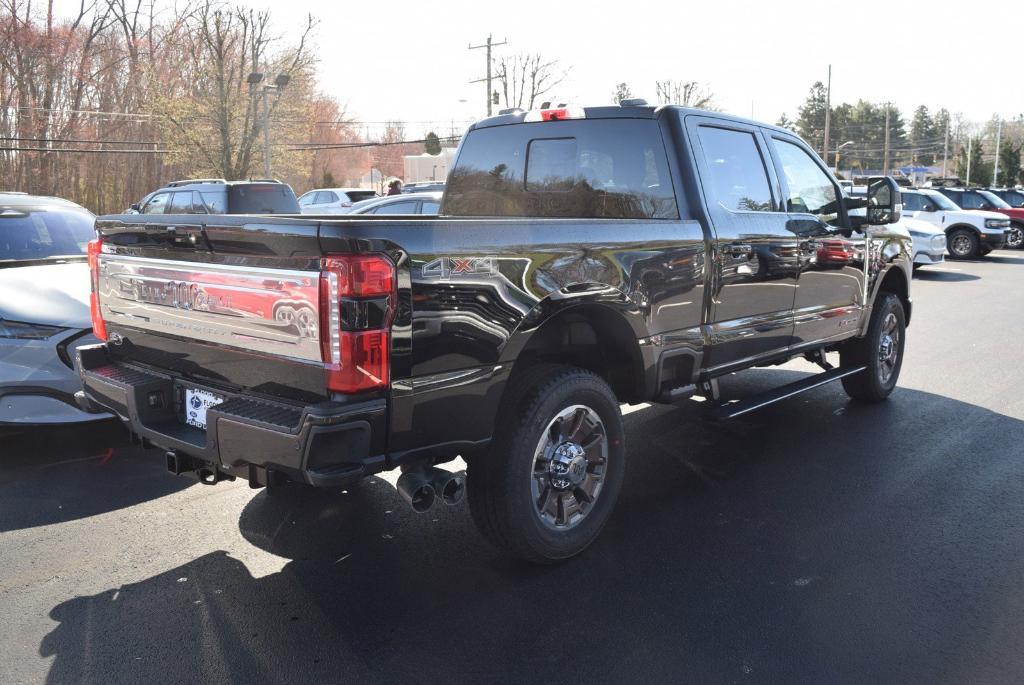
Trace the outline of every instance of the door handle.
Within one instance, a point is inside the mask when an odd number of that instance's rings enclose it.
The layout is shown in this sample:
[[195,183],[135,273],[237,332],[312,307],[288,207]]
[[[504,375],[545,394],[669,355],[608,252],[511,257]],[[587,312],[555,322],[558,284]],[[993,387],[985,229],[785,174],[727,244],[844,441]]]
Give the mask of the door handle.
[[746,256],[752,254],[753,250],[752,246],[748,244],[729,244],[722,248],[722,253],[732,256]]

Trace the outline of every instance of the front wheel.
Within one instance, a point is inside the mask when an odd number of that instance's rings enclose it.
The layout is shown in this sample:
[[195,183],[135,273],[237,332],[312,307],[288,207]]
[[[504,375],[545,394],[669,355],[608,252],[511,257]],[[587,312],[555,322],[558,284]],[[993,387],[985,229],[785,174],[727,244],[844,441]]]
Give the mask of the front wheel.
[[894,389],[901,369],[905,342],[905,315],[902,303],[898,297],[891,293],[881,293],[875,304],[867,334],[862,338],[855,338],[846,342],[840,350],[842,367],[865,365],[865,370],[842,379],[843,386],[850,397],[867,402],[878,402],[886,399]]
[[957,229],[951,233],[948,239],[948,247],[951,257],[959,259],[967,259],[977,257],[979,252],[979,239],[975,233],[966,229]]
[[1024,224],[1012,224],[1007,236],[1006,245],[1007,249],[1021,249],[1024,245]]
[[598,375],[580,368],[543,364],[525,370],[509,382],[491,451],[471,457],[467,472],[467,487],[471,513],[478,527],[490,541],[519,558],[538,563],[553,563],[579,554],[594,540],[610,517],[622,485],[625,463],[624,437],[619,406],[612,389]]

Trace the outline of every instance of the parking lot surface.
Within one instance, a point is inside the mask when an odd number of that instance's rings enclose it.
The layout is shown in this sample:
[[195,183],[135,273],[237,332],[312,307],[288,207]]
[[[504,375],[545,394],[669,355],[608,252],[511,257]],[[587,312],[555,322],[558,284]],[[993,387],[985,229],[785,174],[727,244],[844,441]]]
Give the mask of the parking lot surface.
[[[1017,681],[1024,679],[1024,328],[1024,254],[1000,251],[979,262],[954,262],[919,272],[913,286],[914,308],[900,387],[886,404],[856,405],[836,383],[727,424],[704,421],[699,403],[627,408],[628,476],[615,516],[592,549],[561,567],[536,568],[507,560],[482,541],[464,505],[416,516],[395,493],[392,477],[372,479],[344,494],[252,492],[242,481],[209,487],[164,472],[161,453],[129,446],[117,425],[27,431],[0,438],[0,682],[346,682],[624,680],[743,682]],[[796,362],[727,378],[722,392],[737,397],[814,371],[810,364]]]

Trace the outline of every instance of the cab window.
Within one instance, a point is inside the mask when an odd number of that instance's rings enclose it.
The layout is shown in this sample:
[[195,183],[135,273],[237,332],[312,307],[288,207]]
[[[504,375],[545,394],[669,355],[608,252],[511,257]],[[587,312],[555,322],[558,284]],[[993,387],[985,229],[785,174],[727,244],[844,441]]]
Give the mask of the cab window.
[[786,203],[788,212],[812,214],[831,224],[838,218],[838,193],[835,184],[816,161],[800,146],[782,139],[773,138],[774,144],[786,183]]
[[961,208],[966,209],[983,209],[987,204],[984,197],[978,193],[971,191],[967,191],[963,193],[961,204]]
[[170,214],[188,214],[193,213],[193,206],[192,191],[180,191],[173,194],[171,201],[166,212]]
[[753,133],[749,132],[701,125],[698,133],[705,160],[705,166],[709,173],[710,187],[716,201],[726,209],[734,211],[773,211],[773,203],[766,168]]
[[417,201],[407,201],[405,202],[397,202],[383,205],[372,212],[375,214],[391,214],[395,215],[410,214],[415,214]]
[[921,211],[924,209],[924,198],[920,195],[916,193],[904,192],[902,195],[902,200],[903,210],[908,212]]
[[162,214],[166,213],[170,193],[158,193],[149,200],[143,209],[143,214]]

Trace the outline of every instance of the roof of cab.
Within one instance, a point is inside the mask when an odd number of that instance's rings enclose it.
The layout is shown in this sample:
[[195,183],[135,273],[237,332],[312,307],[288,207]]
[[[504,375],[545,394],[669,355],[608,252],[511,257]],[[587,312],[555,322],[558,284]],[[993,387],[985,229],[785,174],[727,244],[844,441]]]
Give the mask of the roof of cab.
[[[586,119],[657,119],[666,111],[675,111],[685,116],[692,115],[705,116],[725,121],[760,127],[791,135],[796,135],[792,131],[764,122],[757,121],[720,112],[673,105],[604,105],[606,106],[583,107]],[[528,111],[517,110],[512,112],[486,118],[476,122],[469,127],[470,131],[475,129],[523,123]]]

